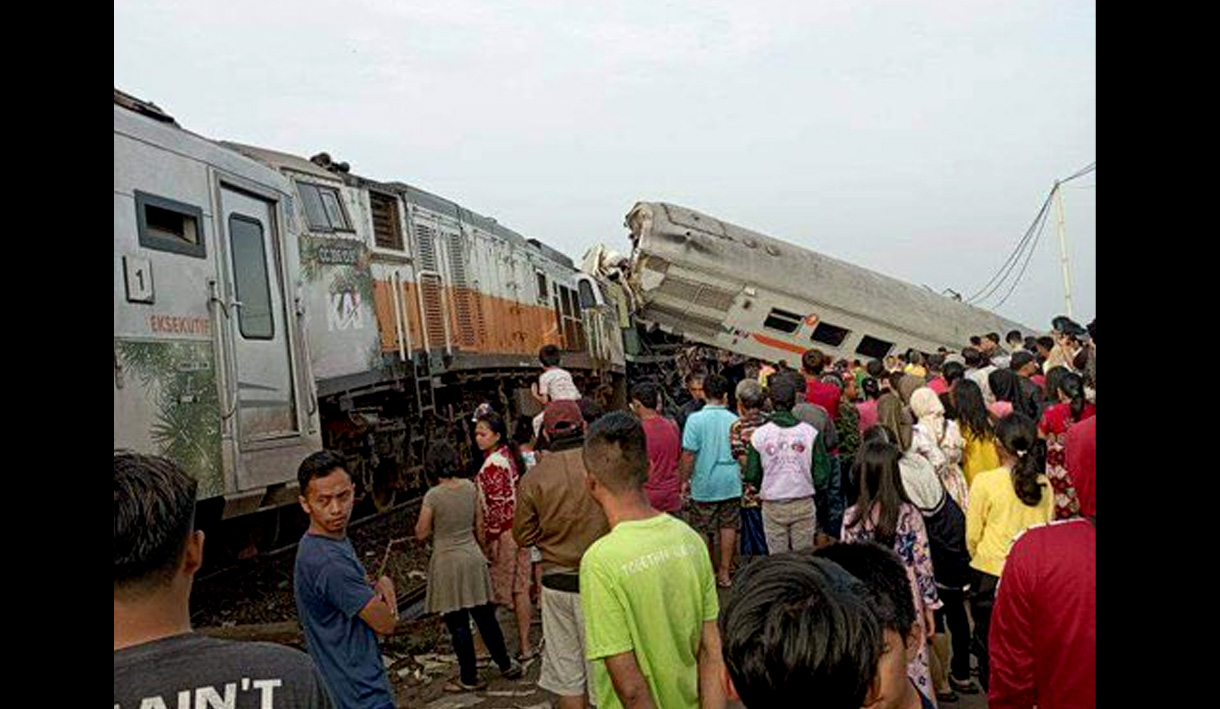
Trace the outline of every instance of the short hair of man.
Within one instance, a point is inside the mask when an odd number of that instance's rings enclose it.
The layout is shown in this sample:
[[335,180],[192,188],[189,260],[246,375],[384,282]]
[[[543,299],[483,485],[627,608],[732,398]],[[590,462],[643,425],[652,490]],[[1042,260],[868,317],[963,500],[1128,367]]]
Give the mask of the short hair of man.
[[630,398],[638,402],[644,407],[655,410],[659,402],[659,398],[657,386],[653,382],[647,381],[642,381],[634,383],[630,390]]
[[1035,362],[1035,356],[1031,353],[1024,350],[1020,350],[1012,354],[1010,360],[1010,370],[1017,371],[1030,364]]
[[969,337],[970,346],[977,347],[981,345],[981,337],[977,335],[974,335]]
[[985,338],[991,341],[997,345],[1000,343],[1000,337],[998,333],[993,331],[986,334]]
[[793,706],[814,699],[819,707],[854,709],[862,706],[876,674],[884,643],[880,627],[866,600],[868,589],[835,563],[810,556],[807,552],[790,552],[764,557],[740,571],[720,622],[725,664],[736,691],[747,707]]
[[760,383],[755,379],[744,379],[737,384],[735,391],[735,395],[738,402],[748,410],[754,410],[761,409],[766,398],[766,394]]
[[1009,330],[1005,338],[1007,342],[1011,342],[1015,340],[1023,341],[1024,337],[1022,333],[1018,330]]
[[869,376],[875,379],[880,379],[884,375],[886,370],[883,362],[878,359],[871,359],[866,366],[866,371]]
[[944,364],[941,373],[946,382],[951,385],[962,378],[965,374],[965,367],[961,362],[952,361]]
[[977,349],[971,347],[963,349],[962,355],[966,365],[969,368],[980,368],[984,363],[985,359],[981,352]]
[[1036,344],[1049,351],[1053,349],[1055,345],[1055,342],[1053,338],[1049,336],[1041,336],[1036,339]]
[[342,455],[334,451],[324,450],[309,455],[303,460],[298,469],[298,482],[300,489],[299,494],[303,497],[307,496],[308,483],[314,479],[327,477],[336,469],[341,469],[350,474],[346,466],[346,462]]
[[865,599],[875,614],[882,629],[892,630],[905,638],[910,632],[917,619],[909,581],[901,560],[893,550],[872,542],[835,543],[815,551],[815,555],[833,561],[862,582],[868,589]]
[[561,359],[561,353],[559,347],[553,344],[549,344],[541,347],[538,356],[541,364],[545,367],[559,366]]
[[114,590],[116,597],[137,598],[169,585],[182,561],[194,522],[197,482],[172,461],[163,457],[140,454],[128,451],[114,451]]
[[803,391],[803,387],[798,387],[797,380],[801,378],[799,374],[795,377],[789,376],[776,377],[769,388],[769,395],[774,409],[778,411],[791,411],[796,402],[798,392]]
[[704,392],[708,399],[722,400],[727,396],[728,390],[728,380],[723,376],[717,373],[713,373],[708,375],[704,382]]
[[696,382],[703,383],[707,376],[707,371],[700,369],[694,369],[687,373],[684,378],[684,383],[688,386]]
[[814,375],[820,375],[825,367],[826,361],[826,356],[819,349],[813,348],[806,351],[802,356],[802,367],[806,373]]
[[649,461],[644,430],[638,418],[624,411],[613,411],[601,417],[591,424],[587,432],[583,452],[583,458],[586,469],[600,484],[616,494],[642,489],[648,479]]

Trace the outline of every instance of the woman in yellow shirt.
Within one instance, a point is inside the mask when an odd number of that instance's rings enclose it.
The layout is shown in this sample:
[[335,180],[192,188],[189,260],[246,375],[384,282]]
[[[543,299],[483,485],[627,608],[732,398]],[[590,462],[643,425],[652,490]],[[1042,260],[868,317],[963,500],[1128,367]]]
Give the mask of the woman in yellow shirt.
[[961,466],[967,485],[972,485],[975,475],[982,471],[995,469],[1002,466],[995,433],[981,389],[977,383],[964,377],[953,384],[952,396],[958,424],[963,441]]
[[969,505],[966,516],[966,545],[971,558],[972,575],[971,612],[975,624],[974,635],[979,661],[980,682],[985,691],[989,686],[988,634],[996,590],[1009,551],[1015,538],[1030,526],[1050,522],[1054,509],[1053,496],[1044,472],[1046,444],[1038,435],[1035,422],[1023,414],[1013,413],[997,422],[996,431],[1000,444],[1001,467],[978,473],[970,486]]

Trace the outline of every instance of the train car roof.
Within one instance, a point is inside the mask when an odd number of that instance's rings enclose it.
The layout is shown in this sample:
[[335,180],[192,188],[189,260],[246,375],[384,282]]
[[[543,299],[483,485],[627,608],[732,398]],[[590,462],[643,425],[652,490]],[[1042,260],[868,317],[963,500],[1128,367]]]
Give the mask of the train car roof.
[[994,330],[1018,329],[1026,333],[1041,332],[1002,316],[877,272],[718,219],[689,208],[662,202],[639,202],[628,215],[628,223],[641,207],[648,207],[653,222],[635,245],[637,252],[651,253],[736,281],[754,283],[785,292],[795,298],[850,311],[874,320],[888,320],[891,313],[902,313],[918,322],[918,330],[948,344],[963,340],[962,333],[973,334]]
[[521,248],[530,249],[569,268],[575,269],[575,265],[570,257],[535,239],[526,237],[500,224],[496,219],[482,215],[446,198],[401,181],[381,181],[348,172],[334,172],[312,161],[302,157],[270,149],[227,141],[221,141],[225,145],[272,167],[286,169],[330,180],[341,181],[350,186],[368,188],[402,195],[406,201],[481,229]]
[[309,160],[299,156],[256,146],[229,141],[219,141],[224,145],[240,152],[273,168],[280,169],[285,169],[332,181],[342,181],[342,176],[328,170]]
[[278,190],[286,195],[290,193],[289,180],[279,172],[221,142],[207,138],[182,127],[160,107],[114,88],[114,134],[149,143],[235,175]]

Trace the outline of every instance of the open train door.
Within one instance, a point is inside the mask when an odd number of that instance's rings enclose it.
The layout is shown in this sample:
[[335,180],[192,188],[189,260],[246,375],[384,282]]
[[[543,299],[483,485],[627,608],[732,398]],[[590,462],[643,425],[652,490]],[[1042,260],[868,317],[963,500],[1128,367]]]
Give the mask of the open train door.
[[[225,517],[246,512],[263,505],[285,502],[264,499],[255,492],[286,478],[285,471],[294,471],[304,457],[320,447],[309,419],[317,407],[302,408],[302,399],[313,402],[311,390],[303,388],[295,352],[299,344],[295,318],[290,317],[285,290],[287,271],[278,205],[275,199],[220,183],[220,232],[225,254],[221,271],[228,318],[222,332],[226,364],[227,453],[234,454],[238,493],[226,506]],[[242,499],[243,491],[252,491],[250,498]]]

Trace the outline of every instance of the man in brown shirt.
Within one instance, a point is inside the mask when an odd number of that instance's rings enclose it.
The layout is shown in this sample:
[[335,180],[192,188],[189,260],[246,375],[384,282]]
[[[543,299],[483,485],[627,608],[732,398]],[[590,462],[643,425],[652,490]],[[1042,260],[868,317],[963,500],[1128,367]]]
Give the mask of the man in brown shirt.
[[586,706],[590,670],[584,658],[584,626],[579,593],[579,571],[582,555],[591,544],[609,531],[609,525],[601,508],[589,494],[582,454],[585,424],[576,402],[560,400],[549,403],[543,413],[542,434],[548,446],[535,467],[521,479],[514,515],[513,534],[519,546],[537,546],[542,556],[541,612],[544,640],[539,686],[560,696],[559,707],[569,709]]

